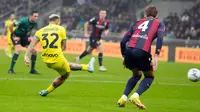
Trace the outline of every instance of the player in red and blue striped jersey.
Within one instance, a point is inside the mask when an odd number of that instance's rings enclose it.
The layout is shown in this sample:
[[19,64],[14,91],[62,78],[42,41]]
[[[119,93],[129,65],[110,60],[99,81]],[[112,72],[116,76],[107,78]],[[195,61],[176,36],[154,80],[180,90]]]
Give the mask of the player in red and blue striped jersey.
[[[103,47],[100,42],[102,33],[104,32],[105,35],[108,35],[109,31],[109,22],[106,18],[106,12],[105,10],[101,10],[98,17],[94,17],[87,22],[85,23],[84,28],[85,35],[84,36],[88,38],[89,36],[89,45],[87,49],[78,57],[76,59],[76,63],[79,63],[80,58],[81,59],[92,52],[95,49],[97,49],[99,52],[98,56],[99,64],[100,67],[99,68],[100,71],[107,71],[107,70],[103,65],[103,51],[104,53]],[[88,28],[90,24],[92,27],[92,31],[90,35],[88,33]]]
[[[144,77],[144,78],[139,85],[135,93],[130,97],[130,101],[135,104],[135,105],[141,109],[146,109],[146,108],[141,102],[139,98],[139,96],[147,90],[151,85],[154,79],[154,72],[157,68],[158,57],[162,46],[163,38],[165,27],[163,23],[159,20],[155,18],[157,18],[157,14],[158,12],[156,7],[151,5],[145,10],[145,19],[142,19],[138,21],[132,26],[131,27],[125,35],[120,44],[121,48],[121,52],[124,59],[124,65],[133,72],[133,73],[132,77],[128,80],[126,87],[122,96],[119,100],[118,102],[118,106],[120,107],[124,107],[128,96],[141,78],[143,71]],[[157,39],[156,46],[155,56],[152,61],[151,48],[151,46],[154,39]]]

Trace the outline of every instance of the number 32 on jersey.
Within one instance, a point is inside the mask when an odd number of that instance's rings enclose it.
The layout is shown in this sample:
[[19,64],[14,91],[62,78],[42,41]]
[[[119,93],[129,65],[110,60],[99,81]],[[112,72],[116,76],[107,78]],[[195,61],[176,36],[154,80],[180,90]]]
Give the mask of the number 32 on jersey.
[[[50,33],[52,34],[45,33],[47,34],[42,34],[42,40],[45,41],[46,44],[43,46],[43,49],[45,49],[49,47],[50,48],[57,48],[59,47],[54,44],[58,41],[59,37],[60,36],[56,33]],[[52,39],[52,41],[50,44],[49,39]],[[51,36],[51,38],[46,38],[49,36]]]

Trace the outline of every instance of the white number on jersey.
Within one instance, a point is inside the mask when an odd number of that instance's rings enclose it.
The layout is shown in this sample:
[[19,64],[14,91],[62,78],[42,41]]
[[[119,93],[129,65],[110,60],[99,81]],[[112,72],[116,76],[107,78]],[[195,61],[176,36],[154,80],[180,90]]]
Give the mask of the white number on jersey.
[[95,20],[95,16],[94,18],[90,19],[90,23],[91,22]]
[[142,31],[147,31],[145,30],[149,27],[148,26],[149,21],[144,21],[140,26],[139,24],[138,29],[142,29]]

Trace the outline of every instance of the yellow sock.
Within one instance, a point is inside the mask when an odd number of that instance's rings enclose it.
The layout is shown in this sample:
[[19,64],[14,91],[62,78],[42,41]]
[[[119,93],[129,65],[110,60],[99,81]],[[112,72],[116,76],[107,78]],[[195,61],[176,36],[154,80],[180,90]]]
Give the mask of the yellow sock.
[[52,84],[47,88],[48,93],[52,92],[55,88],[54,88]]
[[7,50],[8,54],[12,54],[12,47],[13,46],[9,45]]
[[88,65],[82,64],[81,63],[82,69],[83,71],[87,71],[88,69]]

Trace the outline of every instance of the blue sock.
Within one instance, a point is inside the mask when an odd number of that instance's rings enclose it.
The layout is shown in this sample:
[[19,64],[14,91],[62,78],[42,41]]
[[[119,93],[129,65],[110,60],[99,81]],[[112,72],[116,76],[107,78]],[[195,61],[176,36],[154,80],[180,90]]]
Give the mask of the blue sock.
[[133,75],[128,81],[126,87],[124,91],[124,95],[128,96],[136,85],[139,80],[140,80],[141,76],[142,75]]
[[88,54],[90,54],[85,50],[79,57],[79,59],[81,59],[87,55]]
[[98,56],[99,66],[102,66],[103,57],[103,53],[99,53]]
[[138,93],[140,95],[146,91],[151,85],[154,79],[154,77],[152,76],[145,76],[145,77],[141,82],[137,90],[136,89],[136,93]]
[[36,55],[31,55],[31,71],[35,70],[35,66],[37,57]]
[[13,55],[10,67],[10,70],[13,70],[14,67],[19,55],[15,53],[13,54],[15,55]]

